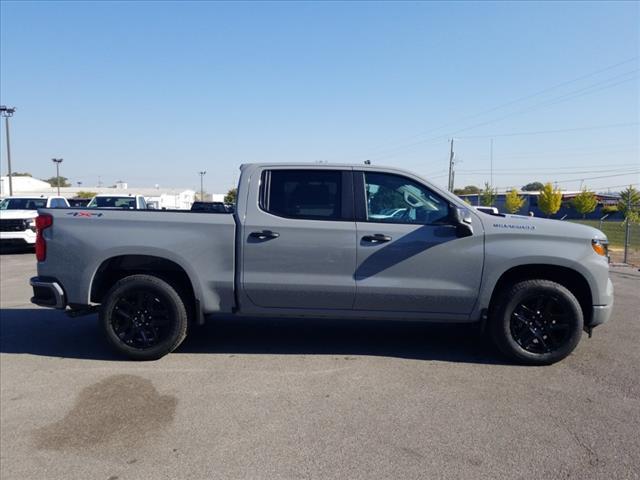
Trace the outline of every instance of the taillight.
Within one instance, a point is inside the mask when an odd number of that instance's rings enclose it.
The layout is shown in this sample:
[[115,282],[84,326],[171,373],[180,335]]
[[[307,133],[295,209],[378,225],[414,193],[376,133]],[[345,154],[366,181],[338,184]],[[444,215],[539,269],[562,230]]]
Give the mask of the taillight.
[[36,239],[35,250],[37,261],[41,262],[46,260],[46,242],[42,232],[53,225],[53,217],[49,214],[40,214],[36,219]]

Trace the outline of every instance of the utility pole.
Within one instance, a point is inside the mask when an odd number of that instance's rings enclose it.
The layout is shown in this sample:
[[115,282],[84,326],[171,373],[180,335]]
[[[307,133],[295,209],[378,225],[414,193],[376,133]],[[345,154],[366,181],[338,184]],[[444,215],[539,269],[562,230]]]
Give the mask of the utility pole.
[[56,177],[57,191],[57,195],[60,196],[60,182],[59,167],[63,160],[62,158],[54,158],[53,157],[52,162],[54,162],[56,166]]
[[453,178],[454,174],[453,171],[454,159],[454,155],[453,146],[454,140],[453,137],[450,141],[450,151],[449,166],[448,185],[448,189],[451,193],[453,190],[453,186],[454,182]]
[[492,189],[493,187],[493,138],[491,138],[490,141],[490,185]]
[[7,150],[8,177],[9,185],[9,196],[13,195],[12,180],[11,153],[10,148],[10,139],[9,118],[13,116],[15,109],[14,107],[7,107],[3,105],[0,108],[0,113],[5,119]]
[[204,201],[203,181],[203,178],[206,173],[206,171],[201,171],[199,172],[200,178],[200,191],[201,195],[200,197],[200,201]]

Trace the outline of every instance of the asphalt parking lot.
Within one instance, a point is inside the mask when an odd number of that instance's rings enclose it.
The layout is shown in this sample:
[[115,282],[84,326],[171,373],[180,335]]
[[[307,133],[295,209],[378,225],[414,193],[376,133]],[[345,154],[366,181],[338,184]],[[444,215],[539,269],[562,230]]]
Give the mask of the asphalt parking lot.
[[467,327],[384,322],[252,320],[217,322],[193,331],[178,351],[156,362],[138,363],[116,359],[99,335],[95,316],[72,319],[59,312],[31,306],[28,278],[36,272],[33,253],[0,255],[0,478],[5,479],[166,479],[404,478],[569,478],[640,479],[640,271],[616,267],[611,274],[617,292],[612,322],[596,330],[593,339],[584,338],[573,356],[551,367],[523,367],[508,364]]

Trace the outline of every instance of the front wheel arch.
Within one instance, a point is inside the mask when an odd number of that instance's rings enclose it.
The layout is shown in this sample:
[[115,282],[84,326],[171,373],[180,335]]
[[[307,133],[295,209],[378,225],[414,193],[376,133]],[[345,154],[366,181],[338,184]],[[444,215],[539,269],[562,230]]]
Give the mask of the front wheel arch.
[[549,280],[565,287],[575,296],[579,303],[581,308],[585,326],[590,324],[593,311],[593,304],[591,290],[588,282],[582,274],[575,270],[562,266],[546,264],[528,264],[514,267],[507,270],[500,276],[493,289],[489,304],[489,315],[491,315],[495,310],[502,293],[518,282],[528,280]]

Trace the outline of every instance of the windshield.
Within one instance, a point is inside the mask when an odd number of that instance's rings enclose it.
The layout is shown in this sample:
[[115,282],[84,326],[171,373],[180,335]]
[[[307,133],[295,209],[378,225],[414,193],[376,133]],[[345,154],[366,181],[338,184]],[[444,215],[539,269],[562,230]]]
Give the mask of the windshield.
[[0,201],[0,210],[36,210],[40,208],[45,208],[47,203],[47,198],[8,198]]
[[108,208],[131,209],[136,209],[135,197],[94,197],[88,205],[89,208]]

